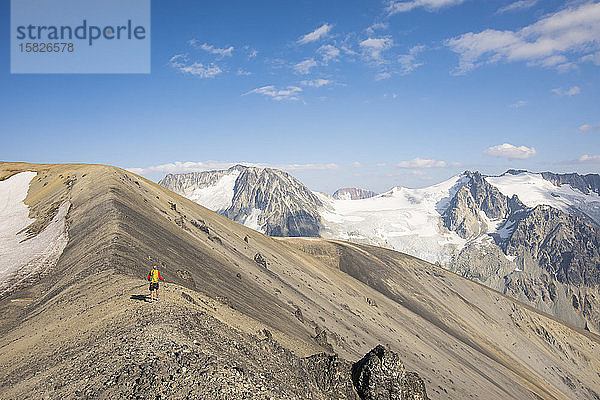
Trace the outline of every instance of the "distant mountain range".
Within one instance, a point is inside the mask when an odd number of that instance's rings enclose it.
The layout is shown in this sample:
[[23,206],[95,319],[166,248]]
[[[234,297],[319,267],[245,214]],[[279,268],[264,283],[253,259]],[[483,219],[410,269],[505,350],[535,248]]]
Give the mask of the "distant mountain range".
[[353,188],[339,189],[333,196],[313,192],[292,176],[282,171],[241,166],[236,166],[227,170],[167,175],[159,184],[251,228],[273,236],[304,236],[340,239],[390,248],[429,261],[523,301],[577,326],[600,332],[600,187],[600,175],[540,173],[510,170],[499,176],[486,176],[478,172],[467,171],[439,184],[419,189],[396,187],[380,195],[363,189]]
[[356,200],[369,198],[373,197],[378,194],[369,190],[358,188],[341,188],[334,192],[333,198],[337,200]]

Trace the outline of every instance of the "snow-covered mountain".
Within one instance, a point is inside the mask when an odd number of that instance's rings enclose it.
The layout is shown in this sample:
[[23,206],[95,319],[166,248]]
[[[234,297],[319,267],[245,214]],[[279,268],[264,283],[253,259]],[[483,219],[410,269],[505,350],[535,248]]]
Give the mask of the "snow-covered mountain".
[[318,236],[375,245],[394,249],[443,266],[448,269],[510,295],[578,326],[600,331],[600,295],[597,291],[600,283],[600,189],[598,175],[535,173],[511,170],[499,176],[485,176],[477,172],[465,172],[433,186],[417,189],[398,187],[379,195],[357,199],[350,190],[335,196],[312,192],[296,179],[281,171],[237,166],[228,170],[167,176],[160,184],[249,227],[277,236]]
[[318,197],[299,181],[287,173],[279,170],[237,165],[226,170],[167,175],[159,184],[227,217],[248,227],[272,236],[318,236],[321,226],[321,218],[317,210],[323,205]]
[[339,200],[320,194],[318,194],[324,206],[321,210],[324,226],[321,236],[371,244],[391,248],[413,255],[431,262],[442,261],[449,261],[450,256],[455,250],[464,246],[465,240],[454,232],[443,229],[440,218],[459,188],[466,183],[466,179],[462,174],[439,184],[424,189],[411,189],[396,187],[387,192],[371,198],[356,200]]
[[[498,177],[486,177],[487,182],[498,188],[503,194],[509,197],[515,195],[528,207],[532,208],[541,205],[547,205],[572,215],[576,215],[591,219],[595,224],[600,225],[600,187],[579,185],[572,185],[562,177],[566,176],[573,177],[582,177],[576,174],[570,174],[560,175],[548,173],[537,173],[510,171]],[[599,175],[586,175],[592,183]],[[572,178],[572,182],[580,181]]]

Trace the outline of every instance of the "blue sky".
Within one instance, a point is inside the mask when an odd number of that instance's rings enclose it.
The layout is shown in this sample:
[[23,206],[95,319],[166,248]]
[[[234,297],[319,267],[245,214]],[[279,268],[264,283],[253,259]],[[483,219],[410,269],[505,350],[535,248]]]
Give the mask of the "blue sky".
[[510,168],[559,171],[598,172],[600,165],[600,2],[581,1],[487,0],[343,1],[152,1],[152,74],[145,75],[10,75],[8,1],[0,4],[2,61],[0,65],[0,159],[9,161],[106,163],[126,167],[156,180],[166,173],[219,168],[242,162],[286,169],[313,189],[331,192],[341,186],[359,186],[382,192],[396,185],[416,187],[434,184],[468,168],[492,175]]

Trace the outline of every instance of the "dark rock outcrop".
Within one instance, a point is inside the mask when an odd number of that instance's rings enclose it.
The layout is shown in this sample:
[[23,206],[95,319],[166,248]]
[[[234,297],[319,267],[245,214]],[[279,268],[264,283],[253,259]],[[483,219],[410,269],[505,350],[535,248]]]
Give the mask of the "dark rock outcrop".
[[329,398],[353,400],[359,400],[350,378],[351,364],[343,359],[340,359],[338,355],[331,355],[324,353],[320,353],[303,359],[303,367],[307,374],[312,377],[315,384],[323,393],[327,393]]
[[369,198],[373,197],[378,194],[369,190],[358,188],[342,188],[335,191],[332,197],[339,200],[356,200]]
[[267,262],[261,253],[256,253],[253,259],[258,265],[266,269],[268,265]]
[[362,400],[424,400],[428,399],[424,383],[417,374],[408,372],[405,369],[397,354],[386,348],[384,346],[378,345],[352,367],[352,376],[354,385],[359,395]]

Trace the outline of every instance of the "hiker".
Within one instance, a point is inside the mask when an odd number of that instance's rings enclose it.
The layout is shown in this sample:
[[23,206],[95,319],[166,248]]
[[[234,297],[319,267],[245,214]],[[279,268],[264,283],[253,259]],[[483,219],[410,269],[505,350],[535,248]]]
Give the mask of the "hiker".
[[159,280],[164,281],[164,279],[162,278],[158,269],[155,265],[150,272],[147,277],[147,278],[150,282],[149,288],[150,292],[150,300],[153,301],[153,291],[155,291],[157,301],[159,298]]

